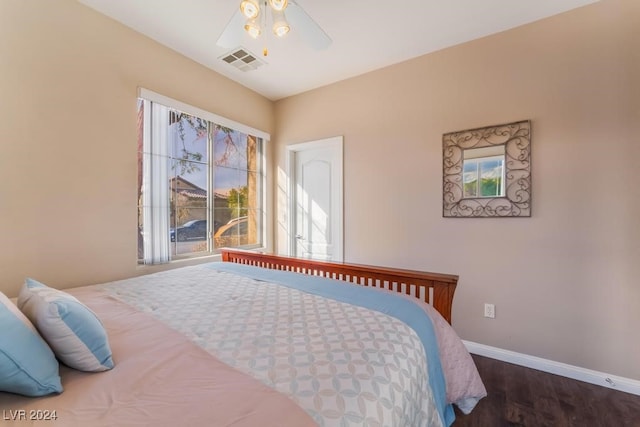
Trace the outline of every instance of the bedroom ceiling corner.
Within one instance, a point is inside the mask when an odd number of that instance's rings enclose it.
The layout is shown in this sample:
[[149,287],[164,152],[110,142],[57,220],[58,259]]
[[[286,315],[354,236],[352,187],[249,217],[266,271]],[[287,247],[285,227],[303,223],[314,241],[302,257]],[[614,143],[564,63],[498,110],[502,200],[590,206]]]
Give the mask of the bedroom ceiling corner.
[[[254,39],[243,28],[248,23],[240,11],[241,0],[193,0],[178,3],[166,0],[76,0],[109,17],[274,101],[452,46],[509,29],[593,3],[599,0],[524,0],[517,2],[509,0],[454,0],[446,2],[431,0],[406,0],[401,3],[375,3],[363,0],[339,1],[290,0],[284,14],[290,29],[282,38],[274,34],[277,16],[263,18],[260,36]],[[252,66],[238,67],[222,59],[241,48],[259,61]],[[220,43],[221,36],[230,34],[238,44]],[[268,0],[251,0],[266,11]]]

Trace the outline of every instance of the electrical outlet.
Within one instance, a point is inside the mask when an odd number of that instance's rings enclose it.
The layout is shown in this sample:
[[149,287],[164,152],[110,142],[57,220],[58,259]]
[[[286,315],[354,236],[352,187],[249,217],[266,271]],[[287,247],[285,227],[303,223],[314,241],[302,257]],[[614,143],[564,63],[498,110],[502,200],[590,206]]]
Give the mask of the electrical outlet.
[[484,317],[491,318],[495,318],[495,306],[496,305],[492,304],[485,303],[484,308]]

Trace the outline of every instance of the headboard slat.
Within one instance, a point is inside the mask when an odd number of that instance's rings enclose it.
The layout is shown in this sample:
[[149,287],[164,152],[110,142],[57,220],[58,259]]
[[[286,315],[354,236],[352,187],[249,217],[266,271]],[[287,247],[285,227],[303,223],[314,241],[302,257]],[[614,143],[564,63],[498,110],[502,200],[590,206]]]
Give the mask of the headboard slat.
[[255,252],[226,249],[221,250],[223,261],[256,266],[271,269],[291,271],[309,275],[315,275],[349,282],[364,286],[371,286],[390,290],[412,296],[432,305],[450,324],[453,298],[458,280],[457,275],[435,273],[356,264],[320,261],[296,258],[292,258]]

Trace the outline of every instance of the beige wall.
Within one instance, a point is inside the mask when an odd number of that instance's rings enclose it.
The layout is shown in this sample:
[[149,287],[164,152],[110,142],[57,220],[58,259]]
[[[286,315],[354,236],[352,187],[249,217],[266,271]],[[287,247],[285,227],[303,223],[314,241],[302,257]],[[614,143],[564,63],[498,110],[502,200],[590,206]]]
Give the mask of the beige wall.
[[[285,169],[284,145],[344,134],[345,188],[345,260],[353,261],[460,274],[460,280],[453,308],[453,324],[463,339],[640,380],[640,68],[640,2],[633,0],[604,0],[599,3],[503,33],[452,48],[276,102],[277,168]],[[533,214],[531,218],[481,219],[442,219],[442,133],[514,121],[532,119]],[[285,243],[285,213],[280,205],[277,215],[280,251]],[[484,302],[497,304],[495,320],[482,318]]]
[[140,86],[267,132],[273,132],[274,119],[272,102],[72,0],[0,0],[0,273],[0,290],[14,297],[26,275],[60,288],[95,283],[137,275],[150,269],[137,267],[137,229],[136,96]]

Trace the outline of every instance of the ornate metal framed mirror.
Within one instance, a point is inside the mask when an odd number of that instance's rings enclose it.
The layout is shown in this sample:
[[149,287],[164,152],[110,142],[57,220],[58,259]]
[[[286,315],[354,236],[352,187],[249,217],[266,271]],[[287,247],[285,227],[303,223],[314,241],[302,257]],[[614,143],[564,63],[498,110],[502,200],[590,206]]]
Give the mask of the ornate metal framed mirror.
[[443,217],[531,217],[531,211],[531,124],[529,120],[511,123],[443,134]]

